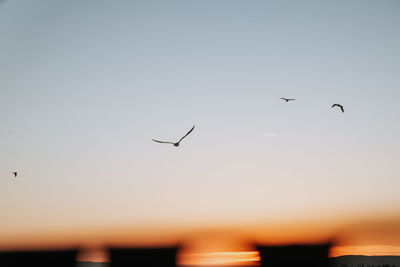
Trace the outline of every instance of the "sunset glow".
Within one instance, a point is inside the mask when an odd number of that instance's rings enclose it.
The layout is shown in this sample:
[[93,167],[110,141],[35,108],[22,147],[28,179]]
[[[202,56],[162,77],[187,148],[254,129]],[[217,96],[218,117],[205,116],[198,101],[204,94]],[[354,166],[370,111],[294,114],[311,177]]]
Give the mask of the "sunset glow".
[[332,247],[330,253],[330,257],[334,257],[346,255],[355,255],[378,256],[400,256],[400,246],[371,246],[365,245],[367,246],[336,246]]
[[260,258],[258,251],[243,251],[241,252],[221,252],[199,253],[187,254],[183,253],[179,255],[178,265],[189,266],[258,266]]

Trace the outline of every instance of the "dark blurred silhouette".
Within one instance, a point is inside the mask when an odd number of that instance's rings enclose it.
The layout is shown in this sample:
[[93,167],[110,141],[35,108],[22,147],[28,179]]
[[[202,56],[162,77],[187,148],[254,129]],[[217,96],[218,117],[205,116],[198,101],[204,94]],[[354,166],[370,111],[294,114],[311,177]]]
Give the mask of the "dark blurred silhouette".
[[257,245],[258,252],[259,250],[261,267],[329,267],[329,261],[328,254],[329,252],[330,244],[318,244],[316,245],[299,245],[277,246],[265,246]]
[[175,247],[139,248],[109,248],[110,262],[109,267],[118,267],[122,266],[126,267],[130,266],[141,267],[176,267],[176,258],[178,247],[174,246]]
[[4,252],[0,252],[0,267],[33,267],[35,266],[40,267],[76,267],[77,250],[67,250],[63,251],[59,250],[53,250],[51,251],[24,251]]

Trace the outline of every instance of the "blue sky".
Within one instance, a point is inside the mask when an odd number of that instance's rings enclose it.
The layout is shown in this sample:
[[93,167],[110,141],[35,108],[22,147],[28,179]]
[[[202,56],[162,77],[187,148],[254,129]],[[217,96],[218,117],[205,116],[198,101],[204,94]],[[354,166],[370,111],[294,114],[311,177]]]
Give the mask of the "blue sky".
[[[16,1],[8,0],[0,4],[0,119],[2,126],[0,132],[0,201],[3,232],[18,232],[22,229],[44,229],[49,226],[113,225],[122,222],[131,224],[188,222],[193,224],[210,225],[236,221],[255,222],[296,218],[374,213],[397,214],[400,207],[399,127],[400,41],[400,3],[396,1],[166,1]],[[196,130],[177,148],[153,143],[150,138],[176,140],[194,125]],[[330,108],[333,103],[343,103],[346,113]],[[283,103],[279,97],[293,97],[298,101]],[[12,179],[11,173],[14,169],[20,173],[17,179]],[[277,136],[266,136],[261,133],[271,133]]]

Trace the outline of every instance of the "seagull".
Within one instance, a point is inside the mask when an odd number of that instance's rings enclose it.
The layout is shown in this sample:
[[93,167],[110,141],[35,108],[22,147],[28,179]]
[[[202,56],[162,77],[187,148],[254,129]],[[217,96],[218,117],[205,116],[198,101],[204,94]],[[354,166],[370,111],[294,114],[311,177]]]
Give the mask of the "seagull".
[[15,178],[16,178],[18,173],[16,172],[12,172]]
[[331,108],[332,108],[336,106],[340,108],[343,113],[344,113],[344,109],[342,105],[338,104],[333,104]]
[[287,102],[297,100],[295,99],[285,98],[281,97],[283,98],[279,98]]
[[181,141],[192,132],[195,127],[194,125],[178,142],[173,142],[161,141],[153,139],[152,139],[154,142],[163,143],[173,144],[175,147],[178,147]]

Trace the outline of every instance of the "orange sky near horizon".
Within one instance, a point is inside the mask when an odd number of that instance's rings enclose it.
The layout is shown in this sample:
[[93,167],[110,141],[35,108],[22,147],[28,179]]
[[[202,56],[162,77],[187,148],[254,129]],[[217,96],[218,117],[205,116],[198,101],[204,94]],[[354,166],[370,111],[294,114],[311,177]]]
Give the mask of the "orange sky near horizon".
[[52,234],[50,230],[46,232],[21,232],[17,235],[0,236],[0,249],[27,249],[77,247],[83,248],[78,259],[82,261],[107,261],[108,257],[105,251],[106,246],[166,246],[178,244],[182,247],[178,256],[178,260],[181,265],[193,266],[198,265],[209,266],[214,265],[257,265],[259,257],[255,249],[255,244],[268,244],[272,245],[293,244],[308,244],[328,242],[334,242],[330,252],[331,257],[346,255],[400,255],[400,246],[398,242],[400,235],[399,222],[398,218],[389,218],[379,221],[363,220],[339,224],[337,220],[331,219],[327,221],[303,222],[298,221],[294,224],[282,224],[258,225],[252,224],[233,227],[223,226],[213,229],[185,229],[181,224],[162,228],[151,225],[134,228],[130,227],[95,228],[90,231],[78,229],[55,233],[56,229]]
[[[259,266],[260,257],[258,252],[254,250],[250,251],[227,251],[205,252],[178,252],[178,265],[183,266]],[[330,251],[330,257],[336,257],[346,255],[387,256],[400,256],[400,246],[333,246]],[[81,252],[78,259],[79,261],[102,262],[108,262],[108,256],[105,250],[101,249],[93,249]]]

